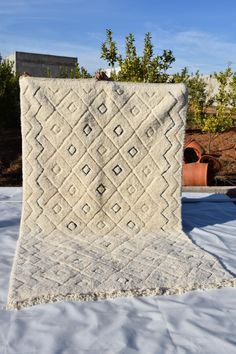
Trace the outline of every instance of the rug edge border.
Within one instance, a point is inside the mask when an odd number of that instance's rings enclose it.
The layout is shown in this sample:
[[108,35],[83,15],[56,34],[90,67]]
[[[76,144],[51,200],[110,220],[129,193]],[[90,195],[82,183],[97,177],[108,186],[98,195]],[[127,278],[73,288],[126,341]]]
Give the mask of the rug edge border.
[[165,287],[140,289],[126,290],[122,290],[105,293],[96,292],[92,293],[84,294],[75,293],[63,295],[49,295],[36,297],[25,300],[17,301],[13,301],[9,295],[5,309],[10,311],[15,310],[21,310],[28,309],[36,305],[42,305],[67,301],[78,302],[105,300],[121,298],[135,297],[156,296],[182,295],[189,292],[194,291],[215,290],[225,288],[232,288],[236,287],[236,278],[231,279],[223,279],[219,282],[214,282],[207,284],[192,284],[188,286],[181,288],[169,288]]

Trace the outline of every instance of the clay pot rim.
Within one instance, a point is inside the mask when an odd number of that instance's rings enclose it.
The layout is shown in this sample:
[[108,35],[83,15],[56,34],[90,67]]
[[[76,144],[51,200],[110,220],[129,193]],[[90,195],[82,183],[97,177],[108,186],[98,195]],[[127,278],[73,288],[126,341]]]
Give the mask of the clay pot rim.
[[202,145],[198,143],[195,139],[191,138],[193,139],[191,139],[185,143],[184,148],[184,150],[189,149],[193,149],[198,159],[196,162],[205,154],[205,150],[202,146]]

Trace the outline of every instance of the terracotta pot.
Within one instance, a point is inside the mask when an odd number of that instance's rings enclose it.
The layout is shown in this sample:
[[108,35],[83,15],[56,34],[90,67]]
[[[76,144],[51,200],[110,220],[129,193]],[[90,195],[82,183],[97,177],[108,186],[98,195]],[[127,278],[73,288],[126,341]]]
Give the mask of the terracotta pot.
[[208,182],[208,163],[200,163],[196,162],[198,163],[188,163],[183,165],[183,182],[182,182],[184,186],[207,186]]
[[192,163],[197,162],[199,161],[199,157],[196,151],[196,150],[191,147],[188,147],[184,149],[184,163]]
[[204,155],[200,158],[199,162],[202,163],[208,163],[209,167],[209,171],[214,174],[220,171],[222,167],[222,166],[219,160],[216,158],[210,155]]
[[194,140],[190,140],[185,144],[184,155],[184,159],[185,163],[197,162],[202,156],[205,152],[204,148],[198,143]]

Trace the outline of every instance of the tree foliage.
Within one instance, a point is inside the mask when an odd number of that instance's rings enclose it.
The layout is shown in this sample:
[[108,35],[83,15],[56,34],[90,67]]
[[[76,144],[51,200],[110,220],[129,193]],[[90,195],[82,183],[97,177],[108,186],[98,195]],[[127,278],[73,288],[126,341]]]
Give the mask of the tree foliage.
[[204,110],[210,102],[209,103],[207,92],[207,85],[198,70],[195,74],[190,75],[186,66],[180,72],[173,75],[173,82],[178,83],[185,83],[188,89],[188,106],[189,108],[188,119],[191,120],[200,127],[202,123],[205,116]]
[[218,91],[214,98],[216,110],[216,114],[205,114],[201,127],[203,131],[209,133],[209,153],[212,139],[221,133],[233,127],[234,125],[234,119],[233,114],[235,113],[234,108],[231,104],[234,102],[235,92],[235,88],[232,79],[235,75],[232,71],[230,67],[229,67],[224,70],[217,73],[215,71],[214,76],[219,84]]
[[0,64],[0,127],[13,128],[20,126],[20,118],[19,120],[20,115],[19,92],[19,80],[18,76],[13,73],[13,64],[7,60],[3,60]]
[[[176,74],[173,76],[174,82],[183,82],[187,85],[189,92],[189,109],[193,116],[194,121],[202,131],[208,134],[208,149],[210,153],[212,140],[219,134],[233,127],[234,125],[234,115],[236,111],[236,73],[232,72],[231,68],[226,68],[226,70],[218,73],[214,73],[214,77],[218,84],[218,92],[214,97],[210,98],[206,83],[198,71],[193,75],[189,75],[187,68],[184,68],[181,72]],[[207,107],[212,106],[214,103],[215,113],[211,114],[207,113]]]
[[80,67],[79,63],[76,63],[75,67],[74,74],[73,78],[79,79],[92,78],[92,75],[82,66]]
[[[171,66],[175,59],[171,50],[164,50],[161,55],[154,55],[154,46],[152,42],[152,38],[149,32],[145,34],[142,57],[137,54],[134,35],[131,33],[126,36],[125,43],[125,56],[119,55],[116,43],[113,39],[113,34],[111,30],[107,30],[107,36],[106,40],[101,47],[101,58],[106,60],[109,66],[112,66],[113,70],[112,74],[112,78],[119,81],[146,82],[167,82],[169,78],[167,71]],[[114,67],[117,62],[119,65],[119,70],[117,74],[114,71]]]
[[[74,68],[70,68],[64,67],[63,66],[59,67],[57,76],[55,77],[62,78],[66,78],[75,79],[73,78],[79,79],[86,78],[90,78],[92,77],[86,69],[82,66],[80,67],[79,63],[76,63]],[[52,73],[50,68],[47,68],[45,72],[46,76],[48,77],[52,77]]]
[[226,71],[221,71],[218,73],[215,72],[214,75],[218,83],[218,91],[214,98],[216,110],[216,112],[214,115],[210,114],[206,114],[203,120],[202,125],[202,130],[214,136],[227,130],[228,129],[233,127],[234,123],[233,115],[234,111],[232,106],[233,100],[235,93],[234,87],[232,83],[232,78],[234,75],[230,67],[229,67],[224,70]]
[[118,52],[116,44],[113,40],[112,35],[112,31],[109,29],[107,29],[106,32],[106,40],[103,44],[102,42],[101,53],[101,58],[107,61],[109,66],[111,66],[113,72],[115,64],[118,60]]
[[134,36],[130,33],[126,38],[126,53],[125,57],[119,56],[118,63],[119,61],[120,70],[117,77],[119,81],[128,81],[139,82],[143,81],[142,68],[142,61],[137,55]]
[[232,72],[229,84],[230,96],[230,104],[233,110],[234,114],[236,113],[236,71],[235,71],[233,72]]
[[188,88],[189,98],[189,106],[192,108],[198,108],[202,110],[208,104],[207,95],[207,85],[202,76],[201,76],[199,71],[198,71],[194,74],[190,75],[187,68],[185,68],[187,67],[183,68],[181,72],[173,75],[173,81],[176,83],[181,83],[181,82],[186,84]]

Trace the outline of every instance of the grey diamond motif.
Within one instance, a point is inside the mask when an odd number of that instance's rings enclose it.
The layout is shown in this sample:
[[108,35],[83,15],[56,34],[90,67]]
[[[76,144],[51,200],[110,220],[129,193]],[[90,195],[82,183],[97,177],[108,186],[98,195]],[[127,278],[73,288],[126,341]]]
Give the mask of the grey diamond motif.
[[99,221],[97,224],[97,226],[99,229],[103,229],[106,225],[103,221]]
[[133,251],[127,248],[124,248],[122,251],[123,253],[128,255],[129,254]]
[[75,112],[77,108],[73,102],[67,107],[70,112],[73,113]]
[[121,278],[117,279],[118,282],[124,284],[130,283],[129,282],[130,280],[129,279],[120,277]]
[[104,114],[107,110],[107,108],[103,102],[98,108],[99,112],[102,114]]
[[101,246],[102,244],[104,247],[108,247],[112,244],[109,242],[103,241],[105,242],[101,242]]
[[150,138],[152,135],[153,137],[154,131],[155,130],[151,127],[149,127],[149,128],[146,132],[147,137]]
[[67,226],[67,228],[71,231],[75,230],[77,226],[72,220]]
[[101,184],[96,188],[98,189],[96,189],[99,194],[102,195],[105,191],[106,189],[104,185],[102,184]]
[[155,258],[151,257],[148,256],[143,258],[148,261],[153,261],[154,259]]
[[115,213],[120,212],[118,211],[122,208],[116,203],[112,208],[112,209]]
[[122,168],[118,165],[117,165],[111,170],[116,174],[114,175],[118,175],[122,172]]
[[116,91],[119,95],[121,95],[125,92],[120,88],[117,88]]
[[52,128],[51,130],[56,134],[60,132],[61,130],[61,128],[57,125],[55,124]]
[[82,208],[82,209],[86,215],[90,210],[90,208],[88,204],[86,203]]
[[127,226],[131,229],[133,229],[135,227],[135,223],[130,220],[127,224]]
[[54,174],[56,174],[56,175],[60,173],[61,170],[60,165],[59,167],[56,163],[52,169],[52,172],[53,170]]
[[99,268],[97,268],[92,271],[97,274],[102,274],[103,272],[103,270]]
[[147,205],[145,204],[143,204],[143,206],[141,208],[144,213],[146,213],[149,209]]
[[146,175],[144,176],[148,176],[151,172],[151,171],[147,165],[143,170],[143,173]]
[[76,187],[72,184],[68,190],[69,193],[72,197],[76,192]]
[[90,133],[91,133],[92,129],[88,124],[83,128],[83,131],[87,137]]
[[139,114],[140,111],[135,105],[131,110],[132,115],[135,116]]
[[68,151],[72,157],[75,153],[76,151],[76,148],[75,147],[72,143],[68,149]]
[[130,157],[134,157],[138,152],[138,150],[134,147],[133,147],[127,152],[132,156]]
[[128,190],[129,194],[133,194],[136,190],[134,186],[132,185],[130,185],[127,190]]
[[54,211],[57,215],[61,210],[62,209],[61,206],[58,204],[56,204],[53,208]]
[[114,131],[117,136],[120,136],[123,132],[123,130],[121,126],[119,125],[115,127],[117,128],[114,129]]
[[107,151],[107,149],[102,145],[96,150],[98,151],[100,155],[104,155]]
[[87,164],[82,168],[82,172],[83,171],[85,175],[89,175],[88,174],[91,170],[89,166]]

